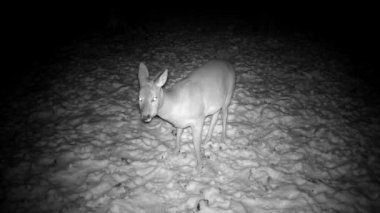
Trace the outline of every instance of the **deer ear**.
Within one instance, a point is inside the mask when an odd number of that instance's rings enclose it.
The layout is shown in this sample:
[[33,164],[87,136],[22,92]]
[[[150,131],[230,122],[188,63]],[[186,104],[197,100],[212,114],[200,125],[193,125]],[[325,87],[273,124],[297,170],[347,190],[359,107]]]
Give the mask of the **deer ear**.
[[167,69],[160,75],[159,76],[155,81],[156,86],[161,87],[165,84],[167,80],[168,71]]
[[138,77],[140,85],[144,84],[148,81],[149,75],[148,69],[147,68],[145,64],[141,62],[139,66],[139,70]]

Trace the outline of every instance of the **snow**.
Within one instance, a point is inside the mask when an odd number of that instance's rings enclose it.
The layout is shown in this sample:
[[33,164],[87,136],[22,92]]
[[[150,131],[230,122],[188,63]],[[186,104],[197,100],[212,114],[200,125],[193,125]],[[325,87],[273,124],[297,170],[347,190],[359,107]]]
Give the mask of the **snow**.
[[[337,57],[332,57],[327,50],[311,43],[288,42],[287,38],[277,39],[224,32],[217,35],[207,34],[200,36],[194,32],[169,32],[163,36],[147,41],[146,49],[140,49],[131,55],[115,54],[92,60],[76,55],[72,57],[70,62],[61,62],[51,65],[49,69],[61,72],[60,77],[51,81],[51,87],[8,102],[7,108],[1,108],[8,123],[0,128],[4,144],[2,149],[1,172],[2,201],[1,208],[9,212],[105,212],[110,213],[133,212],[240,212],[373,212],[380,207],[379,162],[379,107],[375,99],[368,100],[364,84],[344,74],[345,64]],[[194,69],[212,58],[219,48],[235,50],[231,61],[235,65],[237,76],[236,88],[229,110],[226,144],[221,143],[221,118],[217,123],[211,141],[202,143],[204,169],[199,173],[195,168],[196,162],[190,129],[183,132],[181,154],[174,154],[175,138],[172,125],[156,117],[148,124],[141,122],[138,107],[138,83],[137,78],[138,64],[142,61],[146,62],[154,74],[169,68],[169,87]],[[211,120],[207,118],[203,133],[204,138]]]

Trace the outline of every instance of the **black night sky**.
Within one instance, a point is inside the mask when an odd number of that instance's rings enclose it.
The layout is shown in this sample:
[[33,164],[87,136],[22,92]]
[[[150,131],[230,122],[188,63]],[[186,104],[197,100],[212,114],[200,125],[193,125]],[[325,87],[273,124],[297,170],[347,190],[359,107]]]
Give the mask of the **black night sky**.
[[315,40],[322,40],[335,49],[349,55],[353,61],[371,70],[376,59],[378,39],[377,35],[378,21],[378,14],[374,5],[362,3],[325,3],[321,1],[289,3],[262,3],[261,1],[249,3],[211,3],[184,1],[185,2],[161,3],[139,3],[135,4],[123,3],[71,3],[67,2],[35,4],[29,3],[9,7],[8,16],[4,18],[5,28],[4,33],[7,39],[3,41],[16,65],[20,65],[20,60],[24,61],[22,65],[26,67],[35,60],[45,60],[55,54],[56,49],[77,40],[84,39],[91,33],[104,33],[105,27],[110,16],[114,15],[130,25],[132,30],[147,23],[162,23],[169,20],[183,20],[183,26],[188,25],[187,20],[195,20],[201,23],[211,17],[218,18],[237,17],[247,22],[249,26],[248,30],[256,31],[268,28],[271,33],[283,34],[300,33],[308,35]]

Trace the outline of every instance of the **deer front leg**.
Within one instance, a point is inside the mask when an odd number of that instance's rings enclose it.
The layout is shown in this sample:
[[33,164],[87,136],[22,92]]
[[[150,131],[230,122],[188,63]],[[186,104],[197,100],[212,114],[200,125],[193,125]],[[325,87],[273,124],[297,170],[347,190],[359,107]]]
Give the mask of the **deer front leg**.
[[176,144],[175,153],[177,153],[177,155],[180,151],[181,135],[182,137],[183,129],[181,128],[177,128],[176,137]]
[[192,126],[193,138],[193,142],[196,156],[197,162],[197,168],[200,168],[201,164],[201,158],[200,149],[201,141],[202,131],[203,127],[204,119],[198,121],[193,125]]

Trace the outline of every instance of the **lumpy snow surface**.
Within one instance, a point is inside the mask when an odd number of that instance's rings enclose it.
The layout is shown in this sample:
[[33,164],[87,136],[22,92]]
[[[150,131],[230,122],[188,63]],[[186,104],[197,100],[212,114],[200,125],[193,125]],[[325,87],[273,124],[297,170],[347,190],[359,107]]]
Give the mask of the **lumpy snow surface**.
[[[2,150],[1,208],[13,212],[106,212],[110,213],[209,212],[374,212],[380,207],[379,168],[379,138],[378,102],[363,98],[366,92],[359,81],[353,80],[343,73],[345,66],[338,58],[324,50],[305,43],[303,47],[281,40],[239,36],[228,34],[199,36],[188,33],[169,33],[130,53],[105,55],[97,58],[77,56],[68,61],[60,62],[48,67],[61,75],[49,84],[49,88],[10,101],[1,109],[7,124],[1,127],[1,133],[5,141]],[[138,106],[138,64],[144,60],[153,76],[167,68],[169,72],[168,88],[213,57],[219,49],[233,49],[231,61],[236,68],[236,86],[229,112],[226,143],[221,143],[221,117],[217,123],[211,141],[202,143],[203,170],[199,173],[195,168],[196,162],[190,129],[184,130],[180,155],[175,153],[175,129],[168,123],[157,117],[150,123],[141,122]],[[210,121],[207,117],[203,132],[204,140]],[[92,44],[82,44],[81,49],[90,48]]]

